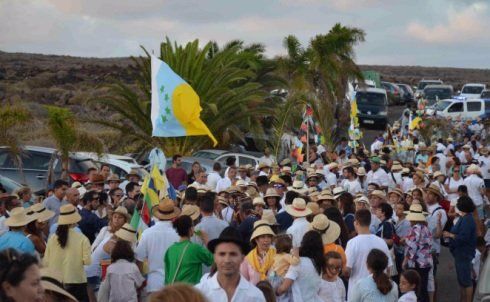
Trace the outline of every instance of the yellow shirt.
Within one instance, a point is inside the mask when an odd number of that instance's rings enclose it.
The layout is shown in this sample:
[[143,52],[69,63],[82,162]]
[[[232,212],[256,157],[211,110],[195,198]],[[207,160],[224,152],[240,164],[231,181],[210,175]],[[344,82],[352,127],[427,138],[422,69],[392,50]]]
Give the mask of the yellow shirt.
[[79,233],[70,228],[68,232],[68,240],[65,248],[61,248],[58,241],[58,237],[55,233],[49,238],[43,260],[43,265],[63,273],[63,282],[67,284],[79,284],[87,282],[84,266],[91,264],[91,246],[89,240],[81,233]]

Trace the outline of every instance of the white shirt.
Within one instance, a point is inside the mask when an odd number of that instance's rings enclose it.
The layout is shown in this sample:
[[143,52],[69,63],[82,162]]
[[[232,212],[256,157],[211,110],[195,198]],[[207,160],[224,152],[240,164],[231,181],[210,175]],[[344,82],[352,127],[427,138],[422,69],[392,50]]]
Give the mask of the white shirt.
[[417,297],[414,291],[409,291],[404,294],[399,298],[398,302],[418,302]]
[[468,192],[469,197],[474,201],[475,206],[479,206],[483,204],[483,198],[481,193],[481,189],[485,188],[484,184],[484,180],[478,176],[474,174],[469,175],[466,179],[465,177],[463,184],[467,186]]
[[84,267],[87,277],[94,277],[96,276],[101,277],[101,266],[100,264],[101,260],[105,260],[110,259],[110,255],[104,251],[103,246],[109,241],[111,237],[109,236],[110,237],[105,237],[96,247],[92,252],[91,257],[91,264],[87,266]]
[[374,142],[373,143],[370,148],[371,153],[375,153],[376,150],[381,150],[382,146],[383,146],[383,142],[379,141],[381,140],[377,140]]
[[189,185],[189,187],[193,187],[197,190],[204,190],[208,191],[211,190],[210,186],[209,188],[206,182],[206,184],[202,184],[196,181],[193,182],[193,183]]
[[292,235],[293,247],[294,248],[299,248],[301,244],[301,242],[305,233],[309,231],[309,223],[305,217],[300,217],[302,218],[295,218],[291,226],[287,229],[286,233]]
[[490,157],[486,156],[482,156],[478,159],[481,163],[481,169],[482,175],[484,179],[490,179]]
[[218,172],[214,171],[213,171],[209,173],[207,179],[207,186],[210,188],[216,188],[218,181],[222,179],[222,178]]
[[[435,235],[437,229],[438,213],[441,213],[442,217],[441,218],[441,224],[444,229],[444,227],[447,221],[447,215],[445,211],[438,203],[431,205],[427,205],[427,209],[429,214],[427,217],[428,227],[430,231],[433,236]],[[439,254],[441,250],[440,238],[433,238],[432,247],[432,251],[437,252],[435,253]],[[435,209],[440,208],[437,210]]]
[[94,252],[97,247],[101,244],[104,244],[101,242],[107,242],[106,238],[111,238],[113,234],[114,233],[109,232],[108,227],[106,226],[101,229],[91,246],[91,251]]
[[402,177],[402,179],[401,188],[404,193],[408,192],[408,190],[414,186],[413,183],[413,179],[409,177],[405,176],[406,177]]
[[337,178],[336,174],[332,172],[329,172],[325,174],[325,179],[329,188],[337,186]]
[[225,207],[227,208],[222,209],[221,215],[222,213],[223,220],[229,224],[232,222],[233,218],[234,210],[229,206]]
[[348,179],[344,179],[341,184],[342,187],[349,193],[354,196],[356,195],[356,193],[362,192],[362,188],[360,183],[358,179],[353,179],[355,180],[351,181]]
[[388,187],[389,185],[389,177],[387,173],[381,168],[379,168],[375,171],[372,170],[368,172],[367,177],[367,182],[368,184],[373,183],[375,183],[383,187]]
[[319,295],[324,302],[346,302],[346,292],[344,284],[341,278],[337,278],[336,281],[331,282],[326,280],[322,279],[320,288]]
[[[241,275],[239,283],[231,300],[231,302],[266,302],[263,293],[256,287],[249,282]],[[224,289],[220,286],[217,280],[218,272],[210,278],[202,278],[200,283],[194,286],[204,294],[209,301],[218,302],[227,302],[228,298],[226,293]]]
[[293,302],[323,302],[319,295],[320,287],[322,279],[319,273],[317,272],[311,259],[307,257],[300,257],[300,261],[298,265],[291,265],[288,270],[284,278],[287,279],[293,280],[292,290]]
[[137,265],[124,259],[121,259],[111,264],[107,269],[107,278],[109,281],[110,288],[109,297],[109,302],[116,302],[121,301],[134,302],[138,302],[137,290],[143,283],[145,279],[140,272]]
[[[449,190],[457,190],[461,184],[462,186],[464,182],[463,178],[459,177],[461,178],[458,180],[456,180],[452,177],[451,177],[446,180],[445,184],[447,184],[449,188]],[[455,205],[458,198],[459,198],[459,194],[457,192],[455,193],[448,193],[448,195],[447,197],[449,201]]]
[[231,178],[225,177],[218,181],[216,187],[215,192],[218,193],[227,189],[230,187],[231,187],[232,183],[230,179]]
[[4,216],[0,216],[0,236],[9,231],[9,227],[5,225],[5,223],[6,217]]
[[396,186],[401,186],[403,179],[402,181],[402,177],[401,172],[390,172],[389,174],[388,172],[389,184],[389,188],[393,189],[396,188],[398,187]]
[[[386,243],[384,240],[372,234],[360,234],[347,242],[347,245],[345,250],[347,263],[346,266],[351,269],[351,272],[349,280],[349,284],[356,284],[361,279],[370,275],[367,266],[367,257],[372,249],[378,249],[384,252],[388,258],[388,267],[392,266],[392,260],[390,252]],[[353,288],[353,286],[348,286],[348,297],[350,296]]]
[[148,268],[149,266],[147,289],[148,292],[154,292],[160,290],[164,285],[164,280],[165,274],[163,258],[168,248],[174,243],[179,241],[179,237],[175,230],[174,230],[170,221],[156,221],[155,225],[143,231],[140,241],[136,249],[136,259],[141,262],[148,258]]
[[440,171],[445,175],[447,175],[446,162],[447,164],[447,157],[442,153],[436,153],[435,156],[439,158]]
[[275,156],[271,155],[270,154],[267,158],[265,155],[259,158],[259,163],[264,163],[268,165],[270,168],[275,162],[276,164],[276,160]]

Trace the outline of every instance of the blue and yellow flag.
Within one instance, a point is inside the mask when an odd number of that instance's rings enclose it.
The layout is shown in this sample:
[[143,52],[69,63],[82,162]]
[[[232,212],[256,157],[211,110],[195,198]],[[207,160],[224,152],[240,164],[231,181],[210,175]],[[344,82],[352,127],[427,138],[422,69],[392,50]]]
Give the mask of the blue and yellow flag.
[[160,137],[174,137],[185,136],[208,135],[216,147],[217,141],[211,132],[205,124],[200,118],[200,113],[202,110],[199,97],[192,87],[187,83],[164,62],[151,55],[151,66],[152,98],[151,117],[153,128],[152,135]]

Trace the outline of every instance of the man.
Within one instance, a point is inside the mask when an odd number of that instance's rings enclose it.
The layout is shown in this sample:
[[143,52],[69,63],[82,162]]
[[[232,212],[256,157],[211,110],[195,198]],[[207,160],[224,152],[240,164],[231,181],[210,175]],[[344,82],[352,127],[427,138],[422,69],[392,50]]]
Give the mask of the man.
[[113,174],[106,178],[107,187],[107,191],[118,189],[121,182],[121,180],[118,175],[114,174]]
[[352,195],[354,196],[358,193],[362,193],[363,191],[361,185],[353,168],[353,167],[350,166],[343,169],[343,174],[345,178],[342,182],[341,185],[344,189],[346,191]]
[[281,206],[281,208],[280,212],[285,211],[285,197],[287,189],[287,187],[286,183],[283,178],[284,178],[284,176],[280,176],[278,179],[272,182],[272,185],[276,192],[279,196],[279,202]]
[[259,163],[261,163],[265,164],[269,167],[270,167],[274,164],[277,163],[276,160],[275,156],[271,155],[271,151],[269,147],[266,147],[264,150],[264,156],[263,156],[259,158]]
[[164,263],[163,258],[168,248],[180,239],[172,225],[172,220],[180,215],[180,209],[175,207],[172,200],[165,198],[154,208],[152,212],[155,220],[155,224],[142,232],[141,238],[135,252],[135,257],[141,270],[144,260],[148,260],[147,291],[150,293],[158,291],[163,288],[165,277]]
[[213,165],[213,171],[209,173],[208,177],[207,178],[207,186],[210,188],[216,188],[217,183],[222,179],[221,175],[220,174],[222,168],[220,163],[219,162],[215,162]]
[[59,210],[61,206],[63,198],[65,197],[68,187],[69,187],[67,182],[63,180],[59,179],[54,182],[53,189],[54,193],[49,197],[45,199],[43,203],[46,208],[47,209],[52,211],[56,214],[49,220],[49,224],[50,226],[57,222],[59,214]]
[[244,181],[248,184],[249,181],[250,183],[250,179],[247,174],[248,170],[244,165],[241,165],[238,169],[238,178]]
[[337,185],[337,175],[339,167],[337,163],[331,163],[325,166],[324,167],[325,175],[325,179],[327,184],[327,188],[331,189],[332,191]]
[[103,226],[102,220],[98,218],[96,214],[92,213],[99,207],[100,203],[99,199],[100,197],[99,192],[95,191],[90,191],[85,194],[83,200],[82,198],[83,208],[79,212],[82,218],[78,225],[83,234],[88,238],[91,244],[95,239],[96,235],[100,230]]
[[33,221],[37,220],[37,214],[27,215],[25,209],[22,207],[15,207],[10,213],[10,217],[5,220],[5,225],[10,227],[10,231],[7,232],[0,236],[0,251],[10,248],[14,248],[20,252],[23,253],[35,254],[35,248],[31,240],[25,236],[24,231],[26,225]]
[[268,176],[258,176],[256,179],[257,188],[260,196],[263,197],[265,195],[269,185],[269,181],[267,177]]
[[286,233],[291,235],[293,243],[293,248],[299,248],[301,244],[304,234],[310,230],[310,226],[308,221],[307,221],[306,217],[312,213],[310,209],[306,205],[306,201],[302,198],[295,198],[291,205],[286,205],[286,212],[290,214],[294,219],[292,225],[287,229]]
[[[130,172],[125,176],[126,180],[125,180],[119,184],[119,187],[124,190],[125,190],[126,187],[128,183],[133,182],[139,184],[141,180],[141,175],[140,177],[138,169],[134,168],[131,168]],[[126,194],[126,191],[125,192]]]
[[[218,238],[221,233],[228,225],[225,221],[219,219],[214,215],[216,194],[213,192],[207,192],[203,197],[199,205],[202,217],[200,222],[195,227],[195,231],[203,231],[208,235],[208,240],[212,240]],[[198,239],[195,241],[199,241],[200,244],[203,244],[201,240],[196,237],[192,237]]]
[[74,188],[68,188],[66,192],[66,196],[65,200],[62,201],[62,205],[68,204],[68,203],[73,205],[74,206],[79,210],[83,209],[81,208],[83,207],[79,204],[80,202],[80,193],[78,189]]
[[102,163],[100,169],[100,173],[98,173],[104,177],[104,181],[105,179],[106,181],[111,174],[111,170],[109,165],[105,163]]
[[373,157],[370,161],[372,170],[368,172],[367,177],[366,179],[368,184],[372,183],[376,183],[378,185],[383,189],[386,189],[389,185],[389,177],[387,173],[382,169],[381,168],[381,159],[378,157]]
[[172,165],[168,170],[167,168],[166,174],[167,178],[174,188],[178,188],[183,184],[187,184],[187,174],[185,170],[181,167],[182,160],[182,156],[177,154],[173,156],[173,160]]
[[[463,184],[467,186],[469,196],[473,201],[476,207],[476,210],[478,214],[479,219],[482,220],[484,219],[484,201],[483,196],[485,196],[485,185],[484,180],[480,177],[481,171],[479,167],[475,164],[471,164],[467,169],[467,173],[469,176],[464,179]],[[480,228],[480,222],[477,222],[478,227]]]
[[348,146],[348,141],[346,137],[342,137],[339,146],[338,144],[335,150],[335,151],[338,155],[341,151],[345,151],[346,155],[346,157],[348,157],[352,154],[352,150],[350,146]]
[[241,222],[238,227],[238,231],[240,232],[242,238],[244,238],[247,247],[247,251],[250,250],[249,241],[250,243],[250,238],[253,232],[253,224],[260,219],[255,215],[254,210],[254,205],[250,202],[245,202],[240,205],[239,214]]
[[93,167],[91,167],[87,169],[87,173],[88,181],[86,182],[91,183],[92,183],[94,179],[95,175],[99,174],[98,173],[97,168]]
[[219,180],[216,186],[215,192],[218,193],[224,191],[234,184],[236,180],[237,170],[236,166],[232,166],[228,168],[228,172],[227,175],[223,179]]
[[[294,220],[294,219],[288,212],[284,210],[285,211],[281,211],[276,215],[276,219],[279,226],[280,232],[285,232],[292,224]],[[285,204],[284,208],[287,208],[288,205],[291,205],[294,199],[300,196],[297,192],[293,191],[289,191],[285,194],[285,198],[284,202]]]
[[251,301],[264,302],[266,301],[262,292],[256,287],[245,279],[240,273],[240,266],[243,261],[246,254],[244,242],[237,231],[231,227],[227,227],[220,235],[218,239],[211,240],[208,245],[208,249],[213,253],[217,270],[213,277],[203,278],[196,288],[202,292],[206,297],[210,301],[250,302]]
[[95,174],[92,178],[92,180],[86,185],[90,185],[90,190],[96,191],[100,193],[100,192],[104,191],[105,179],[101,174]]
[[128,210],[128,212],[133,213],[137,203],[137,200],[141,193],[141,185],[140,187],[138,183],[133,182],[129,182],[126,186],[125,190],[126,190],[127,194],[125,195],[127,195],[125,199],[120,202],[122,202],[122,206],[126,207]]
[[[370,232],[371,214],[368,209],[360,209],[355,214],[354,226],[358,235],[347,242],[347,245],[345,251],[347,260],[346,269],[344,275],[349,278],[349,284],[356,284],[358,280],[371,275],[367,267],[367,257],[372,249],[379,249],[385,253],[389,260],[387,272],[392,265],[391,254],[385,241]],[[355,286],[349,286],[347,298],[351,295],[352,289]]]
[[208,174],[202,169],[200,169],[196,176],[196,177],[195,181],[191,184],[190,183],[189,187],[193,187],[197,190],[202,190],[209,191],[210,189],[207,185],[207,180]]

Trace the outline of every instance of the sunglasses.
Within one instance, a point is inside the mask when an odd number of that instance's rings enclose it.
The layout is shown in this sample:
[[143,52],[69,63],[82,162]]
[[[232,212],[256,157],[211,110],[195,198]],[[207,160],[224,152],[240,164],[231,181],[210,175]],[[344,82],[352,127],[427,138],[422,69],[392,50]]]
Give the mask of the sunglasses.
[[273,188],[284,188],[285,186],[281,184],[277,184],[273,185]]
[[341,266],[331,265],[327,265],[327,268],[330,270],[341,271],[342,267]]
[[122,194],[116,194],[113,196],[120,197],[125,196]]

